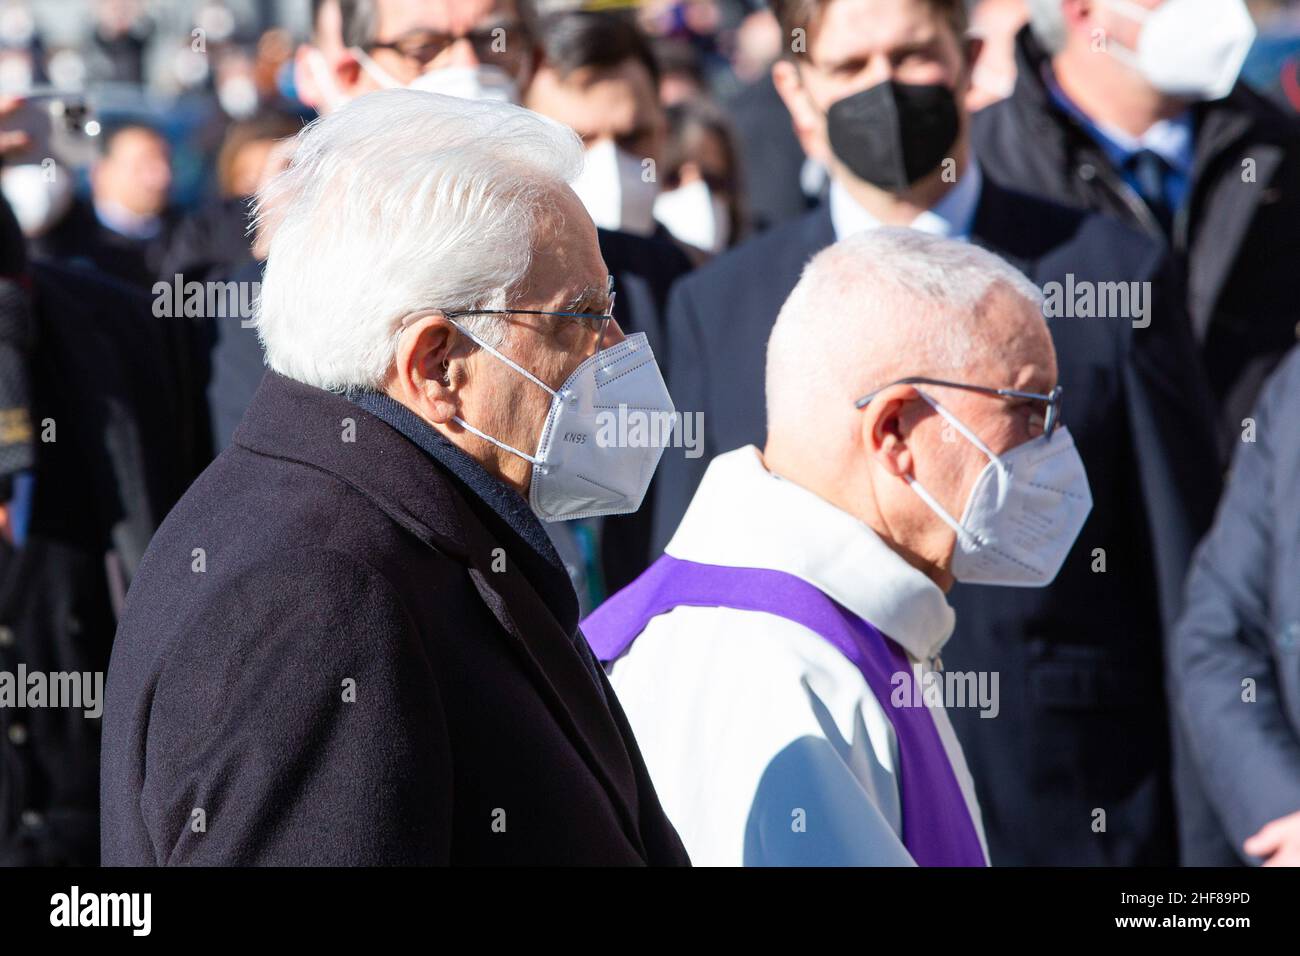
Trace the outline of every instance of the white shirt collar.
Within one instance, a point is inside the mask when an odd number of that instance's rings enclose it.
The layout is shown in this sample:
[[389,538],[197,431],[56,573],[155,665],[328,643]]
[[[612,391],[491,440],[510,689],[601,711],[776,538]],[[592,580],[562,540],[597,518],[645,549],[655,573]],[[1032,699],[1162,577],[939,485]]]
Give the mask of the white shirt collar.
[[1194,142],[1192,125],[1189,113],[1173,119],[1157,121],[1139,137],[1135,137],[1117,127],[1093,121],[1096,128],[1121,150],[1130,155],[1147,150],[1161,157],[1172,169],[1185,173],[1190,172],[1194,159]]
[[770,473],[764,466],[757,448],[751,445],[719,456],[713,460],[666,552],[678,559],[725,566],[763,568],[787,572],[814,586],[900,644],[915,661],[935,657],[954,629],[955,615],[940,587],[896,553],[867,525],[799,485]]
[[118,203],[105,200],[94,200],[93,205],[98,221],[107,228],[125,237],[136,239],[151,239],[159,234],[161,227],[161,219],[156,216],[140,215],[132,212]]
[[[947,238],[967,239],[970,235],[982,190],[982,170],[972,154],[969,159],[965,173],[959,177],[953,187],[932,207],[919,214],[909,225],[912,229]],[[881,223],[850,195],[838,179],[832,179],[829,194],[830,212],[836,240],[843,239],[858,232],[879,227]]]

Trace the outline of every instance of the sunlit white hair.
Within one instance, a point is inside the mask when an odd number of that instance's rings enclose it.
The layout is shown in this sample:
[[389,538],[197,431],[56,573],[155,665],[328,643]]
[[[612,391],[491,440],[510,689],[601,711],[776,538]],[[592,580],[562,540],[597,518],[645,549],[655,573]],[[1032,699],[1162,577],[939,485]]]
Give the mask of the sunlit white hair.
[[829,420],[851,418],[855,399],[900,377],[917,374],[966,380],[971,369],[994,359],[998,330],[991,327],[986,313],[992,294],[1001,290],[1023,300],[1041,323],[1042,292],[1026,276],[999,257],[975,245],[903,228],[879,228],[858,233],[823,250],[806,265],[799,281],[781,309],[769,339],[766,366],[768,428],[812,432]]
[[1054,54],[1060,51],[1065,45],[1067,37],[1066,21],[1062,9],[1062,0],[1027,0],[1031,28],[1034,34],[1047,53]]
[[[553,208],[557,190],[580,172],[583,150],[573,131],[531,111],[507,104],[475,101],[398,88],[368,94],[310,124],[298,136],[290,166],[264,186],[257,199],[258,228],[271,237],[255,322],[271,368],[287,377],[325,389],[380,388],[391,366],[404,317],[423,309],[504,308],[529,271],[537,221]],[[503,324],[483,317],[461,322],[490,343],[500,343]]]

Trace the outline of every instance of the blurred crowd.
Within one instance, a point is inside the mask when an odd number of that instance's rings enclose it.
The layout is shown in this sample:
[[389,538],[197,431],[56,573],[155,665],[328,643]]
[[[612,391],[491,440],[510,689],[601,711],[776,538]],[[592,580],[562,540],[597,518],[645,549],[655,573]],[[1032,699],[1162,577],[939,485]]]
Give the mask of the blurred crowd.
[[[1137,538],[1124,589],[1062,588],[1054,603],[969,610],[967,628],[1014,635],[1019,672],[1049,716],[1013,708],[999,721],[954,719],[981,795],[993,863],[1170,863],[1244,861],[1241,840],[1267,821],[1240,809],[1245,798],[1204,778],[1231,772],[1212,731],[1166,711],[1168,654],[1193,546],[1209,528],[1221,480],[1268,379],[1300,334],[1293,264],[1300,236],[1300,2],[1256,0],[1248,5],[1259,35],[1224,87],[1178,100],[1116,79],[1090,82],[1076,32],[1051,37],[1051,0],[780,0],[648,0],[644,3],[507,0],[243,0],[0,0],[0,256],[0,669],[105,672],[118,612],[152,533],[191,482],[230,441],[265,367],[250,318],[267,251],[254,204],[259,190],[291,161],[293,136],[309,121],[375,89],[406,86],[463,97],[515,101],[573,128],[587,152],[575,190],[598,228],[622,327],[648,334],[679,408],[704,412],[703,460],[663,461],[651,508],[553,532],[585,613],[637,577],[672,535],[711,456],[763,437],[762,349],[776,312],[807,257],[846,233],[851,197],[910,189],[952,151],[950,137],[928,165],[925,133],[901,134],[900,174],[840,157],[853,123],[829,107],[862,90],[853,19],[826,27],[837,3],[889,18],[914,7],[936,13],[931,31],[969,23],[961,68],[926,72],[938,41],[926,34],[887,52],[898,80],[950,86],[954,137],[972,146],[984,195],[1004,203],[995,228],[939,179],[924,208],[1046,283],[1075,270],[1048,261],[1061,248],[1092,262],[1125,247],[1157,294],[1156,310],[1188,326],[1164,354],[1109,366],[1103,353],[1076,372],[1076,389],[1114,419],[1076,407],[1074,428],[1116,542]],[[67,712],[0,709],[0,864],[94,864],[99,857],[98,723]],[[1130,829],[1104,852],[1068,835],[1052,812],[1090,774],[1111,774]],[[1132,603],[1135,615],[1102,614],[1117,633],[1078,639],[1078,657],[1052,650],[1052,623],[1097,602]],[[1179,470],[1189,462],[1176,448],[1152,465],[1138,446],[1172,445],[1205,431],[1204,488]],[[1128,228],[1087,243],[1088,224],[1039,206],[1095,212]],[[1011,780],[1025,751],[1064,747],[1034,781]],[[987,648],[959,631],[953,657],[976,669]],[[1240,177],[1244,159],[1267,186],[1245,198],[1224,184]],[[1300,788],[1300,774],[1267,804],[1276,817]],[[1183,407],[1192,423],[1159,418],[1160,402]],[[746,337],[751,354],[735,357],[718,338]],[[900,125],[913,107],[896,96],[886,108]],[[751,286],[771,299],[755,312],[745,297]],[[1125,472],[1153,472],[1130,494]],[[1284,764],[1300,751],[1292,728]],[[1169,135],[1148,141],[1133,124]]]

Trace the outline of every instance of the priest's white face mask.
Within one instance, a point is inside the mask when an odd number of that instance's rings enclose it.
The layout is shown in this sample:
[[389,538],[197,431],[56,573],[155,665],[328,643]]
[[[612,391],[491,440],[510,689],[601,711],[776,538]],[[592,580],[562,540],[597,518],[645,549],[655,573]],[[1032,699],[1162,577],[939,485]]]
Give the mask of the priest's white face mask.
[[[948,421],[954,430],[989,459],[969,491],[960,519],[954,516],[923,484],[910,474],[903,477],[911,489],[939,519],[956,533],[949,572],[962,583],[1041,588],[1053,582],[1091,511],[1092,499],[1085,469],[1067,427],[1059,425],[1060,387],[1047,395],[912,377],[893,384],[931,384],[966,389],[1005,398],[1024,398],[1047,403],[1042,434],[998,455],[977,434],[929,394],[918,389],[918,395]],[[875,396],[874,392],[857,403],[861,409]]]

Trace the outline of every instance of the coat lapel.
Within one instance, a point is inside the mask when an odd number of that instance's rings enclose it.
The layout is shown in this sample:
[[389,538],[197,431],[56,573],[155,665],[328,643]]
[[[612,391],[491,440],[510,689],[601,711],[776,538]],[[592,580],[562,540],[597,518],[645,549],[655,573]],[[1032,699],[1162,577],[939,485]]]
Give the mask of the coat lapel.
[[[1236,263],[1235,255],[1224,253],[1240,249],[1258,207],[1285,155],[1280,145],[1254,141],[1239,155],[1235,147],[1251,133],[1251,118],[1246,110],[1226,110],[1211,106],[1198,124],[1188,215],[1180,220],[1179,246],[1185,248],[1189,236],[1197,236],[1196,248],[1190,248],[1188,276],[1191,314],[1198,337],[1204,337],[1229,274]],[[1212,233],[1194,228],[1198,220],[1214,223]],[[1245,159],[1252,161],[1251,177],[1246,177]],[[1221,165],[1226,155],[1233,164]]]
[[525,576],[517,570],[492,570],[492,555],[501,546],[463,503],[457,502],[465,531],[471,578],[484,603],[493,614],[559,724],[607,792],[630,841],[644,855],[645,851],[637,823],[639,816],[636,776],[625,742],[596,683],[569,635],[565,632]]

